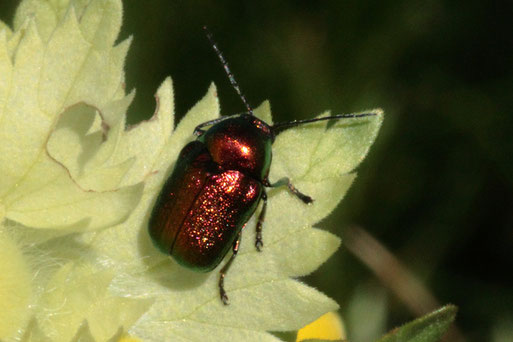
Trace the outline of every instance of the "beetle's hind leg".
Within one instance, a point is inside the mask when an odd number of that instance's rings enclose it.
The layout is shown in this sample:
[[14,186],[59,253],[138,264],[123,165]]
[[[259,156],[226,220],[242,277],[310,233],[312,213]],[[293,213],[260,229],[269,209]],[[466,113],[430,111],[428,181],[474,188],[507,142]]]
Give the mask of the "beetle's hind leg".
[[228,297],[224,288],[224,279],[226,274],[237,254],[239,249],[241,238],[241,232],[242,234],[241,230],[238,234],[236,239],[233,245],[233,253],[227,263],[221,268],[220,273],[219,282],[218,284],[220,293],[220,297],[224,305],[228,305]]
[[265,191],[265,189],[263,189],[262,196],[263,204],[262,209],[259,215],[256,227],[256,238],[255,245],[256,249],[260,252],[263,246],[262,233],[263,221],[264,223],[267,206],[267,195]]
[[288,177],[285,177],[281,179],[274,183],[270,184],[268,180],[264,181],[264,185],[268,187],[277,187],[284,186],[286,185],[290,192],[296,196],[302,201],[306,204],[311,204],[314,200],[309,196],[304,194],[298,190],[297,189],[290,181]]

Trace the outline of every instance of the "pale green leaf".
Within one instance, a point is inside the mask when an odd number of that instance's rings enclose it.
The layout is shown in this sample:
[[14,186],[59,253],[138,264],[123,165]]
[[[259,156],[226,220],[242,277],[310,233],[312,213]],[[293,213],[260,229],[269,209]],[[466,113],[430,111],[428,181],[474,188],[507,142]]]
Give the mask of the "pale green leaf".
[[[263,339],[271,341],[278,341],[272,335],[264,334],[264,330],[290,330],[305,324],[303,320],[306,316],[319,316],[327,310],[336,309],[337,305],[315,290],[293,280],[282,280],[258,285],[253,288],[239,289],[237,295],[233,297],[230,308],[225,308],[217,296],[199,307],[188,308],[175,300],[156,302],[148,315],[142,318],[133,330],[139,336],[152,336],[148,332],[160,330],[157,336],[161,336],[162,340],[174,340],[173,336],[189,336],[191,341],[225,341],[229,331],[232,340],[243,341],[259,341]],[[190,313],[184,318],[178,319],[168,316],[173,310],[167,309],[170,305],[174,306],[178,304]],[[205,329],[215,331],[216,335],[205,335]],[[150,318],[158,313],[158,317]],[[158,341],[150,337],[150,341]],[[182,299],[187,300],[189,295]],[[215,286],[210,289],[215,291]],[[313,301],[317,305],[312,305]]]
[[[51,116],[60,111],[63,107],[74,103],[74,101],[67,102],[68,94],[75,82],[75,78],[80,71],[90,52],[91,48],[91,44],[85,40],[80,30],[77,17],[72,7],[61,23],[57,27],[53,33],[46,47],[46,53],[43,60],[42,69],[37,91],[38,105],[42,113],[47,116]],[[62,49],[69,46],[73,46],[73,49]]]
[[[233,272],[230,276],[230,284],[236,287],[243,287],[259,281],[273,280],[282,277],[296,277],[308,275],[316,269],[332,255],[338,248],[340,244],[340,239],[332,234],[315,228],[290,226],[282,230],[278,234],[264,235],[264,247],[262,252],[258,252],[254,246],[255,236],[254,229],[246,231],[243,237],[241,250],[237,258],[237,262],[232,266]],[[255,272],[244,272],[246,268],[253,270]],[[249,225],[256,222],[250,220]]]
[[[318,317],[327,311],[332,311],[338,309],[338,305],[333,301],[314,289],[292,279],[263,281],[239,288],[233,289],[233,284],[226,289],[230,292],[231,306],[229,310],[222,310],[223,305],[218,298],[204,304],[188,316],[189,320],[213,324],[218,324],[222,326],[243,327],[247,329],[281,331],[293,330],[300,326],[306,325],[305,317]],[[248,309],[252,310],[252,315],[248,315]]]
[[112,100],[118,100],[124,97],[124,84],[125,82],[123,70],[126,55],[131,43],[130,38],[121,42],[116,46],[111,49],[98,50],[93,44],[82,66],[75,78],[73,85],[69,90],[66,101],[67,106],[80,102],[85,102],[92,105],[95,105],[104,110],[103,105],[108,106]]
[[96,342],[96,341],[91,332],[88,325],[87,321],[84,320],[77,332],[70,341],[73,342]]
[[[342,199],[357,175],[356,174],[342,174],[338,176],[324,179],[320,181],[293,181],[293,183],[299,190],[313,198],[314,202],[310,205],[306,205],[284,187],[270,190],[268,194],[270,199],[266,217],[267,225],[273,227],[273,226],[294,225],[298,226],[313,225],[329,214],[338,204]],[[275,230],[265,228],[264,234],[274,234]],[[283,215],[288,211],[289,215]]]
[[95,120],[99,127],[93,126],[97,128],[90,133],[100,132],[105,135],[105,141],[99,147],[97,151],[88,161],[84,167],[84,173],[92,172],[90,171],[107,166],[119,165],[134,157],[134,156],[125,155],[123,159],[116,158],[122,140],[126,133],[125,128],[125,118],[124,114],[128,108],[133,98],[134,93],[119,99],[113,101],[104,107],[100,113],[102,121]]
[[174,103],[172,83],[171,79],[167,78],[162,84],[156,94],[156,106],[155,113],[152,118],[129,128],[119,143],[117,153],[113,156],[114,162],[121,161],[136,154],[137,158],[125,177],[123,181],[123,185],[129,185],[134,184],[147,177],[153,172],[152,164],[159,158],[160,154],[165,153],[164,149],[174,127]]
[[8,38],[12,35],[12,31],[9,26],[2,21],[0,19],[0,33],[2,33],[3,32],[6,36]]
[[255,109],[253,111],[255,116],[267,123],[268,125],[272,125],[273,124],[271,111],[270,102],[266,100],[259,106]]
[[[355,174],[350,174],[364,158],[376,136],[383,119],[383,114],[381,110],[373,110],[377,115],[363,118],[338,120],[327,128],[327,122],[319,122],[287,130],[277,136],[274,146],[274,157],[270,175],[271,183],[283,177],[289,177],[294,185],[302,192],[310,196],[315,200],[312,205],[306,206],[284,188],[269,190],[271,201],[275,195],[277,204],[270,205],[269,218],[272,226],[287,224],[285,221],[312,225],[330,213],[341,200],[354,180]],[[289,209],[291,215],[283,215]],[[328,116],[327,113],[320,116]]]
[[[6,216],[27,226],[47,228],[66,228],[81,222],[87,222],[86,228],[93,229],[104,227],[119,223],[128,217],[133,207],[138,203],[142,193],[143,185],[139,184],[133,186],[120,188],[112,191],[98,192],[80,188],[71,178],[63,166],[54,162],[45,159],[38,163],[32,168],[32,172],[26,176],[23,191],[15,196],[11,195],[4,198],[7,214]],[[48,183],[40,184],[40,176],[49,174],[58,175],[54,178],[49,178]]]
[[0,138],[3,143],[0,146],[0,188],[0,196],[12,191],[14,187],[18,187],[21,176],[28,171],[34,161],[43,150],[45,141],[51,126],[51,122],[46,115],[39,110],[37,98],[38,87],[33,76],[38,74],[44,53],[43,45],[33,24],[30,24],[17,51],[12,78],[9,84],[8,97],[5,101],[5,105],[0,110]]
[[56,1],[25,0],[21,2],[17,9],[14,19],[14,31],[20,31],[27,22],[34,19],[38,30],[45,41],[49,38],[54,29],[57,24],[59,17],[62,16],[67,6],[66,2],[63,6],[57,6]]
[[[4,27],[0,30],[0,131],[0,175],[0,218],[9,224],[0,231],[11,236],[30,256],[30,269],[34,271],[31,277],[17,285],[17,294],[6,299],[27,300],[22,283],[35,289],[29,305],[20,308],[24,318],[33,312],[35,316],[28,324],[12,324],[22,340],[33,341],[108,340],[124,327],[133,325],[152,303],[152,299],[123,298],[112,294],[109,289],[114,272],[94,260],[90,249],[69,233],[106,227],[120,223],[128,217],[142,196],[143,184],[141,179],[126,186],[120,185],[136,159],[136,154],[123,153],[123,160],[113,158],[125,133],[125,115],[134,95],[125,96],[123,67],[130,40],[113,47],[121,22],[121,2],[117,0],[72,1],[72,7],[65,1],[28,1],[21,2],[16,15],[14,33]],[[2,266],[15,265],[18,273],[23,271],[15,262],[16,253],[10,253],[9,258],[1,258]],[[15,319],[18,315],[4,307],[2,311]],[[45,232],[25,226],[47,228]]]
[[[147,309],[151,304],[151,300],[143,299],[124,298],[113,296],[108,293],[108,287],[115,274],[106,270],[100,272],[91,266],[74,266],[71,262],[62,267],[55,273],[46,286],[52,291],[43,292],[39,304],[47,310],[38,312],[38,321],[46,323],[40,326],[44,333],[54,341],[68,341],[78,333],[83,335],[84,323],[87,327],[87,331],[97,341],[106,341],[118,332],[120,327],[133,325]],[[48,320],[47,314],[52,314],[52,319]]]
[[[125,113],[134,95],[120,96],[124,78],[122,69],[129,42],[122,43],[116,47],[110,46],[119,31],[120,20],[116,25],[104,21],[121,17],[121,4],[118,0],[100,1],[95,0],[87,3],[74,2],[83,17],[89,20],[86,32],[76,15],[75,7],[59,2],[25,1],[20,5],[15,22],[16,31],[10,40],[16,40],[15,54],[10,53],[5,33],[0,34],[0,71],[7,76],[0,81],[0,135],[3,142],[0,147],[0,197],[6,212],[5,216],[28,226],[54,228],[94,229],[116,224],[126,219],[141,196],[142,184],[132,183],[130,187],[121,187],[122,180],[135,161],[134,154],[113,164],[112,157],[124,131]],[[87,131],[98,119],[100,115],[108,129]],[[50,36],[41,33],[46,27],[52,32]]]
[[114,43],[118,36],[120,30],[122,18],[122,6],[121,1],[91,1],[84,7],[84,11],[80,15],[81,19],[80,26],[85,39],[94,44],[99,49],[110,48]]
[[46,336],[45,336],[42,330],[39,326],[36,319],[34,317],[29,324],[23,335],[20,340],[22,342],[53,342]]
[[12,32],[12,34],[11,35],[7,34],[8,41],[7,42],[7,50],[10,57],[10,58],[14,58],[13,57],[18,48],[22,38],[25,34],[27,28],[30,22],[31,21],[27,21],[24,26],[23,29]]
[[158,157],[154,166],[156,170],[160,170],[160,174],[156,178],[158,179],[157,184],[160,187],[170,173],[170,169],[183,146],[194,138],[192,134],[195,127],[202,123],[218,118],[220,114],[219,103],[217,95],[217,89],[213,83],[209,88],[206,96],[190,109],[187,114],[178,124],[175,130],[166,144],[162,152]]
[[149,326],[142,329],[138,327],[134,328],[133,333],[146,342],[156,342],[167,341],[180,342],[203,341],[215,342],[238,341],[278,342],[282,341],[271,334],[261,331],[221,326],[209,324],[205,324],[184,320],[182,321],[155,321]]
[[12,79],[12,73],[13,69],[9,54],[7,43],[7,30],[0,30],[0,75],[3,75],[0,79],[0,106],[5,106],[8,95],[8,91],[10,87],[10,83]]
[[115,190],[119,185],[127,172],[132,166],[135,160],[134,155],[116,165],[111,165],[105,162],[106,157],[99,157],[105,149],[109,149],[111,155],[115,145],[117,134],[112,134],[106,123],[100,123],[98,129],[91,129],[99,113],[96,108],[82,103],[80,103],[69,108],[63,113],[47,143],[48,154],[55,160],[63,165],[70,173],[72,178],[85,190],[106,191]]
[[[274,145],[275,151],[271,174],[275,180],[286,175],[292,179],[301,179],[316,181],[353,171],[364,158],[375,138],[383,120],[383,112],[379,110],[372,110],[375,116],[361,118],[336,120],[331,126],[325,121],[300,126],[295,129],[289,129],[278,135]],[[329,116],[329,113],[323,113],[318,117]],[[304,142],[312,141],[308,144]]]

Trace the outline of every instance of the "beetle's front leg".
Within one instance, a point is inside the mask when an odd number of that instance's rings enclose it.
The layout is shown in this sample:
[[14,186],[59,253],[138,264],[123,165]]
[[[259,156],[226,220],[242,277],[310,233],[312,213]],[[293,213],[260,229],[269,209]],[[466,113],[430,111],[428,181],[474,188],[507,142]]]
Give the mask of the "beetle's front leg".
[[288,177],[285,177],[272,184],[267,180],[268,179],[264,180],[264,185],[268,187],[277,187],[284,186],[286,185],[290,192],[296,196],[302,201],[306,204],[310,204],[314,201],[311,197],[300,192],[290,181]]
[[220,297],[224,305],[228,305],[228,297],[224,288],[224,279],[226,274],[237,254],[239,249],[241,239],[241,235],[242,231],[241,230],[238,234],[236,239],[233,245],[233,253],[232,255],[226,264],[221,268],[220,273],[219,283],[218,284],[220,293]]

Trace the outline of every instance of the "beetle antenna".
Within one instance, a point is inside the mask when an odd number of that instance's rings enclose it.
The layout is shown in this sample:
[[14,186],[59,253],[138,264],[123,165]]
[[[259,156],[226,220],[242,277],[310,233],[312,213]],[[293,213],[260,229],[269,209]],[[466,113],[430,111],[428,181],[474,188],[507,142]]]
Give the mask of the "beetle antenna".
[[212,47],[215,51],[218,57],[222,64],[231,84],[238,94],[246,107],[249,114],[253,116],[253,111],[246,98],[241,91],[239,86],[234,76],[230,70],[227,62],[224,57],[222,53],[219,49],[216,42],[214,40],[213,35],[210,31],[206,25],[203,28],[207,37],[210,42]]
[[325,117],[316,118],[301,120],[296,120],[289,122],[280,123],[276,124],[271,127],[274,134],[276,134],[285,129],[308,123],[336,119],[355,118],[359,118],[363,117],[374,116],[378,113],[361,113],[359,114],[341,114]]

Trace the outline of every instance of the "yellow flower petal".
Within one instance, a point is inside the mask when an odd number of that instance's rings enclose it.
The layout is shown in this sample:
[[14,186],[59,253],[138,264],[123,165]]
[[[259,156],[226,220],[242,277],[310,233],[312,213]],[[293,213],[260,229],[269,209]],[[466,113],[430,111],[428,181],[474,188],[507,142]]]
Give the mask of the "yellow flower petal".
[[345,339],[345,331],[342,320],[338,314],[334,312],[330,312],[323,315],[313,322],[304,327],[298,331],[296,342],[304,341],[310,339],[335,340],[340,340]]
[[130,335],[125,334],[119,338],[117,342],[142,342],[141,340],[130,336]]

